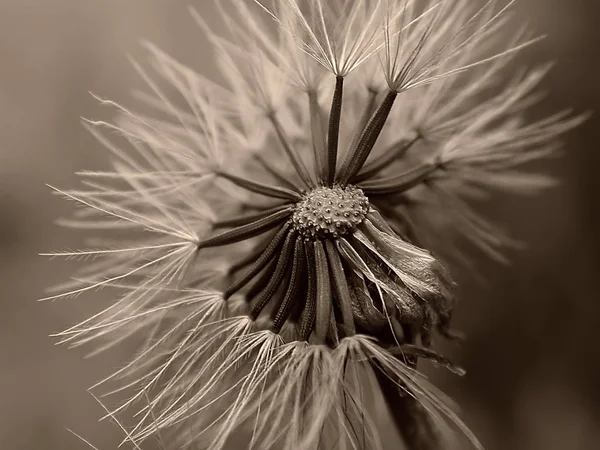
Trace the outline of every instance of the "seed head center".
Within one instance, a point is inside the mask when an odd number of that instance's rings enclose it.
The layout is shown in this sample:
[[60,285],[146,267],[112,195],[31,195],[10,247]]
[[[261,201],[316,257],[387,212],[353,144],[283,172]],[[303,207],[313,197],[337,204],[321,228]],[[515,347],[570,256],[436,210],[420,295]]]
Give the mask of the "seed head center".
[[312,239],[335,238],[351,232],[365,219],[369,209],[368,199],[361,189],[350,185],[343,187],[335,185],[331,187],[318,187],[305,194],[303,200],[297,203],[293,217],[293,223],[296,230],[305,237]]

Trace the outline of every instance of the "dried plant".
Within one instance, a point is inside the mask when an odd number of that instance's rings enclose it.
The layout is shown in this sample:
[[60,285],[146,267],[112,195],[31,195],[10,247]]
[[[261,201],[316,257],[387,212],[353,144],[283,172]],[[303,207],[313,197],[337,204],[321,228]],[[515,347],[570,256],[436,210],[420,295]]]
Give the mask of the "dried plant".
[[471,207],[470,200],[483,198],[493,189],[529,194],[552,184],[548,177],[523,171],[522,164],[552,155],[560,145],[557,138],[582,120],[566,111],[532,123],[524,120],[524,110],[538,99],[536,88],[549,67],[516,71],[509,66],[514,53],[537,40],[522,30],[503,43],[513,1],[501,9],[491,0],[482,6],[471,0],[254,0],[217,2],[225,26],[209,26],[198,13],[192,12],[214,47],[223,79],[218,83],[192,71],[149,43],[158,79],[136,65],[152,91],[140,97],[156,114],[140,114],[103,99],[121,112],[114,123],[89,121],[88,127],[113,155],[112,171],[81,172],[82,188],[57,192],[83,207],[64,226],[103,231],[93,248],[52,254],[88,260],[74,279],[46,299],[71,297],[105,288],[104,295],[114,300],[107,308],[60,334],[62,341],[77,346],[93,341],[95,352],[118,345],[130,338],[143,338],[140,349],[123,368],[98,384],[128,397],[119,407],[107,409],[109,416],[122,423],[122,414],[137,413],[125,439],[139,448],[146,439],[160,436],[168,449],[181,447],[222,449],[237,430],[247,430],[249,449],[381,448],[381,402],[385,399],[398,430],[410,449],[438,449],[465,441],[477,449],[482,446],[449,406],[448,400],[416,370],[418,359],[430,360],[455,372],[463,372],[433,349],[432,336],[455,337],[449,326],[456,301],[454,285],[445,267],[449,263],[470,264],[463,247],[468,244],[500,260],[502,246],[510,242]]

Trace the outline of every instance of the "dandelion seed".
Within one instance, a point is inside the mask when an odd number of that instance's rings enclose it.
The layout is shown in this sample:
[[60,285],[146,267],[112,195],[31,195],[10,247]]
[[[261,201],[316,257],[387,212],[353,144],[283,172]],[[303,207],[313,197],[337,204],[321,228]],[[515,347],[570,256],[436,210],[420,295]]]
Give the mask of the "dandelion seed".
[[[375,402],[383,396],[394,408],[394,421],[410,448],[440,448],[444,440],[466,440],[474,449],[482,446],[449,406],[449,401],[416,371],[418,359],[426,359],[461,375],[463,371],[434,350],[434,336],[457,337],[450,324],[455,304],[454,285],[443,265],[450,260],[468,263],[453,238],[460,235],[494,258],[502,259],[501,247],[511,242],[470,207],[468,199],[498,188],[525,193],[549,186],[547,177],[524,172],[520,165],[550,155],[558,146],[556,138],[584,120],[567,112],[527,124],[522,114],[536,99],[535,90],[547,68],[514,74],[503,87],[497,84],[514,52],[535,41],[521,33],[498,51],[495,45],[512,3],[499,10],[491,0],[480,8],[465,0],[389,1],[309,0],[233,1],[218,3],[229,35],[220,35],[195,11],[194,16],[217,52],[225,85],[210,82],[148,43],[159,75],[186,101],[175,102],[152,76],[136,65],[152,92],[137,96],[161,115],[160,119],[138,114],[111,102],[101,101],[121,111],[116,124],[89,121],[89,127],[114,156],[112,171],[82,172],[83,188],[57,192],[83,207],[64,225],[115,232],[114,238],[90,241],[90,249],[58,252],[50,255],[91,261],[75,278],[46,299],[75,296],[103,288],[116,298],[109,307],[58,335],[73,346],[104,339],[95,353],[132,337],[144,337],[140,350],[123,368],[94,386],[111,386],[109,393],[129,396],[120,406],[106,411],[110,419],[130,410],[137,421],[125,433],[135,447],[157,435],[179,445],[220,450],[240,428],[248,433],[248,447],[262,449],[381,448]],[[443,235],[430,230],[443,225]],[[111,130],[111,140],[100,131]]]

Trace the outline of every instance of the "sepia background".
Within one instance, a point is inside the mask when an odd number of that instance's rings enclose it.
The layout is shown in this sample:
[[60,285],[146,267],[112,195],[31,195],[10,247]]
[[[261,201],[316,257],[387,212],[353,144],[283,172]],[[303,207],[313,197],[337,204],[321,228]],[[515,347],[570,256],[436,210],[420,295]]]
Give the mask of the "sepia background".
[[[85,350],[55,346],[51,335],[93,311],[93,298],[37,303],[45,288],[68,277],[74,263],[40,258],[38,252],[78,247],[84,235],[56,227],[53,220],[68,213],[72,205],[52,195],[45,183],[67,188],[73,184],[75,170],[105,167],[107,154],[81,126],[80,117],[103,118],[111,116],[88,93],[127,102],[132,88],[142,86],[127,57],[143,61],[140,39],[150,40],[197,70],[213,74],[207,43],[188,15],[187,5],[192,3],[202,14],[213,15],[212,0],[0,0],[0,450],[64,450],[88,448],[66,430],[71,428],[102,450],[115,449],[122,434],[108,422],[97,423],[103,411],[85,389],[118,366],[127,350],[84,360]],[[466,272],[457,274],[462,294],[455,325],[466,332],[469,340],[459,349],[449,349],[469,373],[461,379],[434,370],[432,377],[463,407],[465,419],[489,450],[579,450],[596,448],[600,439],[600,288],[600,120],[594,115],[585,125],[568,135],[565,156],[543,167],[563,180],[562,185],[538,198],[516,198],[500,195],[482,208],[516,237],[528,243],[529,249],[511,254],[514,264],[506,267],[482,260],[480,265],[488,283],[475,283]],[[515,65],[556,60],[556,66],[545,81],[546,99],[531,113],[534,117],[570,106],[579,113],[600,108],[600,2],[596,0],[520,0],[517,14],[548,38],[520,55]]]

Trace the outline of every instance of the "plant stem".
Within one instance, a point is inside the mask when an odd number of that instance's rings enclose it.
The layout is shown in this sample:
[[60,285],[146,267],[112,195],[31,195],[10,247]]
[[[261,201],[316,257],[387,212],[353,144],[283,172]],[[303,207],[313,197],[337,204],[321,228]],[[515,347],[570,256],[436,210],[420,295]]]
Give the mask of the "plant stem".
[[439,432],[430,415],[420,402],[411,395],[402,389],[384,373],[379,368],[374,367],[378,382],[391,414],[394,424],[404,440],[408,450],[442,450],[441,446]]

